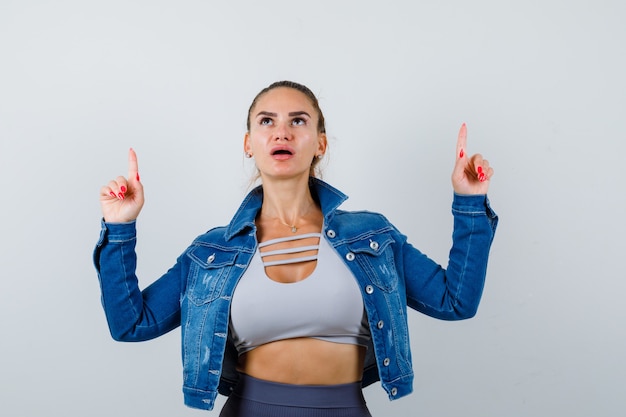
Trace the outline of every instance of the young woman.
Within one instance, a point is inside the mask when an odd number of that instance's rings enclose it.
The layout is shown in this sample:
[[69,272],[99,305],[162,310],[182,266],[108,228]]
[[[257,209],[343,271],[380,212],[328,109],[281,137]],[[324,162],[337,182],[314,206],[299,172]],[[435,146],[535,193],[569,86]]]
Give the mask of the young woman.
[[381,215],[365,211],[347,212],[337,208],[347,196],[316,177],[315,167],[327,150],[324,118],[316,97],[306,86],[283,80],[261,90],[250,106],[244,144],[245,155],[255,161],[262,184],[248,194],[228,225],[216,228],[198,237],[183,253],[172,268],[142,292],[136,281],[135,223],[145,200],[135,152],[129,151],[129,177],[118,177],[101,189],[100,198],[103,213],[102,234],[93,255],[101,286],[103,304],[112,336],[117,340],[140,341],[155,338],[181,325],[185,403],[193,408],[212,409],[218,392],[229,397],[220,415],[224,417],[272,416],[310,417],[315,416],[356,417],[369,416],[361,388],[379,380],[392,400],[411,393],[413,376],[407,324],[407,306],[430,316],[446,320],[467,319],[475,314],[483,291],[488,255],[498,221],[485,196],[494,171],[480,155],[467,156],[465,124],[460,130],[456,148],[456,162],[452,173],[454,230],[449,262],[446,270],[415,249],[398,230]]

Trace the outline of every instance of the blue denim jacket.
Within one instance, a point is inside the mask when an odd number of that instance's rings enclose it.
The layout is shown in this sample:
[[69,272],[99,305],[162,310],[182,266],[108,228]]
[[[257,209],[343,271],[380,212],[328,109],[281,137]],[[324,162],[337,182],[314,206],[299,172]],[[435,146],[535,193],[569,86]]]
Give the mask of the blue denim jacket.
[[[447,269],[442,268],[407,242],[406,238],[382,215],[365,211],[347,212],[337,208],[348,197],[326,183],[312,178],[311,189],[324,214],[324,236],[352,272],[361,290],[372,336],[365,361],[363,387],[379,380],[391,399],[397,399],[412,392],[413,375],[407,321],[407,306],[433,317],[446,320],[466,319],[475,315],[483,289],[489,252],[497,224],[497,217],[490,207],[486,195],[466,196],[454,195],[452,210],[454,218],[453,242]],[[228,395],[237,379],[236,365],[237,355],[228,332],[230,304],[234,290],[257,248],[255,218],[263,199],[262,187],[258,187],[249,193],[228,226],[213,229],[195,239],[169,271],[142,292],[137,286],[135,249],[136,231],[134,222],[119,224],[105,222],[93,256],[101,287],[102,301],[111,333],[116,341],[139,341],[153,339],[181,325],[184,404],[196,408],[212,410],[217,393]]]

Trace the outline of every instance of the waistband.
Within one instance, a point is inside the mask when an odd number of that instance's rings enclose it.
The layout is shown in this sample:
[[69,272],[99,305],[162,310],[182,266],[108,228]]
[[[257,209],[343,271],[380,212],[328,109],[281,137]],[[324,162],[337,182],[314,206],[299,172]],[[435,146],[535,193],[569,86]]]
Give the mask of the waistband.
[[333,408],[361,407],[366,403],[362,391],[361,382],[332,385],[302,385],[286,384],[262,380],[241,373],[239,381],[231,394],[252,401],[275,405],[298,407]]

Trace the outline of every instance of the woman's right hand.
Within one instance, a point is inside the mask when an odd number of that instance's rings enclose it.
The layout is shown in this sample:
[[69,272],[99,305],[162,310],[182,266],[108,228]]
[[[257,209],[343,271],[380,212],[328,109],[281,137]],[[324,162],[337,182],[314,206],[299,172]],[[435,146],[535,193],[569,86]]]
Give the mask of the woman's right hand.
[[100,199],[103,216],[105,222],[116,223],[130,222],[137,218],[144,204],[144,193],[138,172],[138,166],[136,152],[131,148],[129,151],[128,159],[129,167],[128,178],[120,176],[110,182],[101,188],[100,193]]

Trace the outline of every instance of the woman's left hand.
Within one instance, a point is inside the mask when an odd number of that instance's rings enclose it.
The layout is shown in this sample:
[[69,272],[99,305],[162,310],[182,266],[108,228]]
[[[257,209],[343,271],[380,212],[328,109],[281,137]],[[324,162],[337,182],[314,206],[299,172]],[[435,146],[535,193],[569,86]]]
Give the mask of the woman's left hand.
[[468,157],[466,147],[467,129],[465,123],[460,128],[457,142],[456,153],[456,163],[452,175],[452,183],[454,191],[458,194],[472,195],[479,194],[487,194],[490,180],[495,170],[489,166],[489,162],[479,154]]

